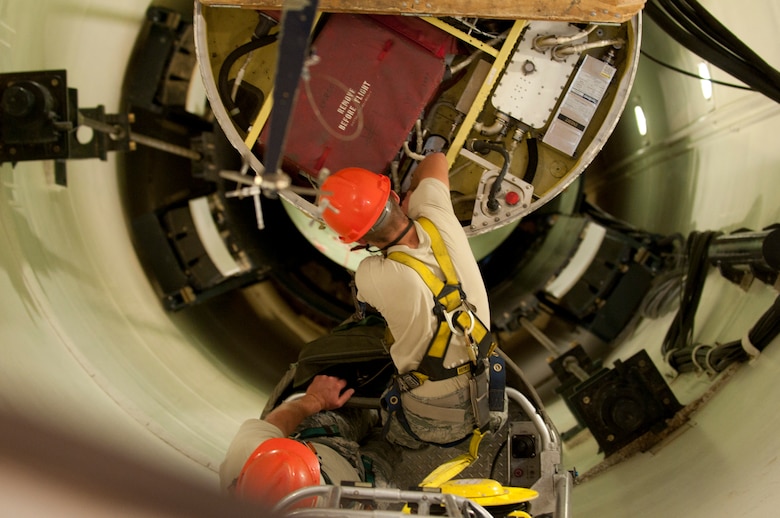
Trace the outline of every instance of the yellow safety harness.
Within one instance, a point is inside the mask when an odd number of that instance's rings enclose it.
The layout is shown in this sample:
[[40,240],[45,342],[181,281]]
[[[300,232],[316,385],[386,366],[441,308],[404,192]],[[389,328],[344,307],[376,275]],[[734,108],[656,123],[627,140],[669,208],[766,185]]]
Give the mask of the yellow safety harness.
[[[433,313],[438,321],[437,330],[427,346],[426,352],[416,370],[397,374],[392,385],[383,395],[382,406],[404,429],[414,440],[425,441],[412,428],[401,403],[403,393],[415,389],[428,380],[437,381],[465,374],[469,376],[467,389],[473,411],[472,434],[478,434],[487,430],[491,420],[491,411],[503,411],[505,398],[505,380],[502,367],[503,361],[495,352],[496,344],[488,328],[476,315],[474,306],[466,300],[466,295],[459,281],[453,264],[440,233],[431,221],[421,217],[418,221],[431,238],[433,254],[444,276],[444,280],[440,279],[425,263],[405,253],[394,251],[386,257],[415,270],[432,293],[434,302]],[[456,367],[444,367],[444,360],[454,334],[463,337],[468,351],[469,360]],[[421,411],[416,400],[416,414],[445,423],[452,417],[440,407],[430,404]],[[441,445],[445,446],[460,443],[466,436]],[[392,420],[388,419],[386,425],[386,434]]]
[[[438,318],[438,327],[417,370],[403,376],[403,382],[411,389],[428,379],[435,380],[445,379],[482,368],[484,359],[492,354],[496,346],[490,331],[476,315],[474,306],[469,303],[458,279],[451,259],[439,232],[431,221],[422,217],[417,220],[432,239],[432,251],[445,277],[444,282],[421,261],[403,252],[395,251],[388,254],[387,258],[408,266],[417,272],[433,294],[434,298],[433,314]],[[443,362],[453,335],[463,336],[467,343],[470,361],[456,367],[445,368]]]

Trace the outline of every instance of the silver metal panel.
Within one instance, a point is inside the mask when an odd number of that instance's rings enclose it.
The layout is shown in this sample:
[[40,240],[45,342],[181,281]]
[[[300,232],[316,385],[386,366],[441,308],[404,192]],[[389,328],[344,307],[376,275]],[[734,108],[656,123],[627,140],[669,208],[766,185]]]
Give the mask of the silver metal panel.
[[551,58],[549,52],[545,53],[533,48],[533,42],[536,37],[554,34],[564,36],[576,34],[581,29],[564,22],[531,22],[508,66],[498,83],[492,98],[493,107],[534,128],[539,129],[545,126],[552,114],[554,108],[577,62],[579,54],[573,54],[563,61],[557,61]]

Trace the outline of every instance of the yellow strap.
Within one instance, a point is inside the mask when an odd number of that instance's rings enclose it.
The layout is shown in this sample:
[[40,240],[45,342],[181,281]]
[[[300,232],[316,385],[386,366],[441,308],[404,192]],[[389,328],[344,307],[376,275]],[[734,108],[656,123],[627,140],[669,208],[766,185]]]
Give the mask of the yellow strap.
[[473,463],[478,459],[478,450],[481,440],[487,432],[483,433],[478,430],[474,430],[470,443],[468,452],[458,456],[442,464],[433,470],[419,485],[419,487],[437,488],[452,479]]
[[458,284],[458,279],[452,262],[443,240],[438,230],[430,220],[424,217],[419,217],[418,221],[431,238],[432,242],[432,250],[443,273],[448,284]]
[[[461,296],[459,290],[453,290],[442,299],[441,292],[446,283],[440,279],[426,266],[419,260],[403,252],[394,251],[388,254],[388,258],[408,266],[417,271],[429,288],[445,307],[450,311],[458,307],[461,302]],[[433,253],[445,277],[447,285],[457,286],[459,282],[451,259],[439,232],[429,219],[420,216],[418,221],[431,238]]]
[[388,258],[405,265],[416,271],[421,277],[424,282],[441,303],[449,310],[451,310],[459,306],[461,301],[461,296],[459,290],[453,290],[444,297],[441,297],[441,293],[445,286],[444,282],[440,279],[428,268],[419,260],[403,252],[396,251],[388,254]]
[[449,324],[445,321],[439,322],[439,328],[427,352],[427,355],[435,358],[439,358],[443,359],[449,343],[450,333]]
[[439,278],[419,260],[403,252],[394,251],[388,254],[388,258],[410,267],[420,275],[425,283],[434,294],[439,294],[444,287],[444,282]]

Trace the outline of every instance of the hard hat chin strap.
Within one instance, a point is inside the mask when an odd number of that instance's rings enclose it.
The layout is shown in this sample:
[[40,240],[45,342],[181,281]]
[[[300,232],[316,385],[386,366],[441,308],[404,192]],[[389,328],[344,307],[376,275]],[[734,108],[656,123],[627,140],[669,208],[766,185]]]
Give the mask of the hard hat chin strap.
[[398,236],[385,246],[381,248],[382,251],[386,251],[391,247],[396,245],[409,231],[413,227],[414,223],[413,219],[408,219],[408,222],[404,229],[400,232]]
[[389,197],[377,219],[370,229],[365,234],[369,234],[373,232],[382,227],[387,217],[390,213],[392,209],[392,199]]

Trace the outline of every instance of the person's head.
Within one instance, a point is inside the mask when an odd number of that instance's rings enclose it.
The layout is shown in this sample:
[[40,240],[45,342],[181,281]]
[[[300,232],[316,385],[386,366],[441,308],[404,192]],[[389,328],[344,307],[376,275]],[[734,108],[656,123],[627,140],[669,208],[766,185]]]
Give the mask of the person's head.
[[408,218],[399,204],[399,196],[392,190],[389,178],[362,168],[353,167],[340,170],[327,177],[320,187],[321,193],[318,203],[323,210],[322,214],[326,224],[338,234],[341,240],[346,243],[359,242],[363,244],[369,243],[381,247],[396,238],[399,226],[406,225]]
[[[259,502],[270,509],[285,496],[298,489],[320,484],[320,467],[318,459],[314,452],[303,443],[287,438],[273,438],[265,441],[258,446],[249,457],[242,469],[237,480],[234,492],[235,496]],[[310,500],[306,504],[313,505],[314,501]]]

